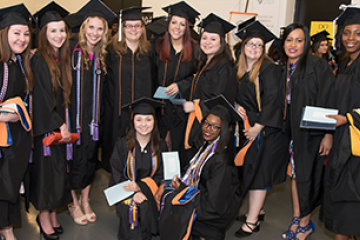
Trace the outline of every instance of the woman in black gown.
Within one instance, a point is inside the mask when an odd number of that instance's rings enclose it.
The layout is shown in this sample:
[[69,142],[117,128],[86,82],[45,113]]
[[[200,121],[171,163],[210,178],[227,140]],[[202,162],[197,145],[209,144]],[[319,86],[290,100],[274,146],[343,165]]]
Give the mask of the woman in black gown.
[[46,147],[42,141],[48,134],[54,131],[60,132],[63,141],[71,141],[70,128],[69,106],[72,81],[71,73],[69,44],[67,36],[67,28],[65,23],[57,12],[51,11],[46,11],[40,17],[39,49],[32,58],[32,68],[35,80],[34,89],[34,116],[33,120],[34,128],[34,160],[29,169],[29,200],[40,213],[36,220],[45,239],[58,239],[63,230],[58,221],[56,215],[56,209],[67,205],[72,202],[70,191],[70,187],[67,170],[68,167],[67,160],[72,160],[72,144],[65,144]]
[[[71,124],[79,135],[79,139],[74,146],[74,160],[69,163],[70,180],[72,191],[73,203],[68,206],[75,223],[82,225],[96,221],[96,216],[89,204],[89,195],[91,184],[94,179],[95,168],[97,163],[97,152],[99,138],[100,108],[100,97],[104,79],[106,72],[105,58],[107,53],[105,49],[107,45],[107,36],[108,26],[107,22],[111,21],[116,17],[114,13],[103,5],[99,0],[92,0],[76,13],[77,17],[84,20],[80,28],[79,37],[79,41],[70,41],[70,48],[72,53],[73,65],[73,69],[72,73],[73,81],[71,99]],[[81,196],[78,201],[75,191],[77,189],[81,189]],[[84,213],[80,210],[80,205],[82,206]]]
[[122,110],[121,107],[134,101],[142,97],[152,97],[154,84],[152,80],[154,67],[153,55],[150,43],[146,39],[145,25],[142,20],[141,11],[148,8],[138,7],[132,7],[127,9],[121,10],[122,16],[121,30],[113,38],[109,45],[106,60],[107,72],[106,79],[104,83],[102,107],[102,137],[102,166],[108,171],[110,171],[109,160],[116,142],[118,138],[124,136],[129,125],[131,116],[130,111],[126,109]]
[[[29,103],[29,97],[33,84],[33,76],[31,71],[29,62],[30,58],[30,51],[29,47],[30,39],[30,32],[27,21],[24,19],[29,19],[30,14],[23,4],[20,11],[13,7],[0,9],[1,22],[0,37],[1,41],[0,46],[0,60],[1,64],[0,71],[0,103],[19,96],[25,103]],[[13,113],[0,113],[0,121],[2,124],[6,123],[12,138],[12,144],[9,146],[0,146],[0,240],[4,237],[9,240],[16,240],[13,231],[12,226],[21,224],[20,203],[20,198],[19,194],[21,182],[23,180],[28,164],[31,148],[31,137],[30,132],[25,131],[21,124],[17,115]],[[26,14],[20,15],[21,10]],[[8,74],[4,76],[6,70]]]
[[326,228],[335,233],[335,240],[345,240],[352,239],[351,235],[360,236],[359,221],[360,223],[360,177],[359,173],[360,169],[360,147],[359,143],[360,115],[360,41],[359,33],[360,31],[360,12],[354,15],[345,16],[346,20],[344,26],[341,38],[343,47],[346,49],[346,60],[342,62],[337,73],[335,88],[336,108],[339,109],[339,115],[330,116],[337,120],[337,128],[335,133],[333,147],[325,171],[325,193],[320,213],[320,218],[324,223]]
[[[153,196],[157,191],[158,186],[163,178],[163,173],[162,152],[166,152],[167,148],[165,142],[160,139],[154,109],[163,106],[163,103],[147,98],[142,98],[124,107],[131,107],[133,110],[133,120],[127,135],[116,142],[112,156],[110,160],[112,173],[110,181],[110,186],[128,180],[133,181],[125,186],[125,190],[134,191],[134,195],[128,199],[122,201],[116,205],[117,212],[120,216],[120,224],[118,234],[118,239],[123,240],[138,239],[141,235],[141,239],[148,240],[152,239],[152,235],[157,233],[158,208]],[[130,218],[128,216],[135,216]]]

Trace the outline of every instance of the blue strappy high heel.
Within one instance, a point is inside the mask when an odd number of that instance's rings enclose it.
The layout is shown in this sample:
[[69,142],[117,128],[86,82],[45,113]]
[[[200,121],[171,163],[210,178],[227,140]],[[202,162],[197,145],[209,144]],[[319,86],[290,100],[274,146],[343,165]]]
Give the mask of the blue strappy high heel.
[[305,233],[309,231],[309,230],[313,230],[306,236],[305,240],[309,240],[311,235],[311,234],[315,232],[315,227],[314,223],[310,220],[309,224],[304,227],[301,227],[300,224],[296,233],[293,237],[292,240],[300,240],[297,238],[297,234],[301,233]]
[[288,230],[283,233],[282,235],[285,235],[285,237],[282,236],[282,239],[291,240],[295,235],[295,234],[291,229],[291,227],[295,225],[299,226],[300,221],[300,217],[296,216],[295,215],[292,219],[292,223],[289,225]]

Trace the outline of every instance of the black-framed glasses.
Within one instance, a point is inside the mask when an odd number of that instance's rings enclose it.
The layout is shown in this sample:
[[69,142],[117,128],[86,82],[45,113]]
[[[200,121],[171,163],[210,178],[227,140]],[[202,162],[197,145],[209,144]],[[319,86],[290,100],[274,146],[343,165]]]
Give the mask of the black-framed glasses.
[[221,127],[219,126],[209,124],[207,121],[204,121],[202,125],[203,127],[207,129],[208,128],[212,129],[210,130],[214,132],[215,132],[221,129]]
[[263,45],[258,43],[254,43],[250,41],[246,43],[247,46],[253,48],[251,47],[259,48],[263,47]]

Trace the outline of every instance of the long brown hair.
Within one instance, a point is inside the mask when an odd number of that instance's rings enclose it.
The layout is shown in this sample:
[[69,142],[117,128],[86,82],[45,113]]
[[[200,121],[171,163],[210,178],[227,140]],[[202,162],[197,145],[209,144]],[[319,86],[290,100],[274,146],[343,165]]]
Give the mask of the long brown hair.
[[[113,48],[118,55],[125,55],[127,52],[127,46],[125,33],[125,29],[126,21],[122,21],[122,29],[121,33],[122,39],[119,43],[118,39],[120,32],[117,33],[111,40],[111,41]],[[151,46],[146,37],[146,33],[143,21],[141,21],[143,31],[140,37],[139,42],[138,48],[137,50],[139,55],[147,54],[149,51]]]
[[[64,102],[67,106],[70,102],[70,97],[72,82],[71,68],[70,61],[70,50],[68,36],[67,36],[63,45],[59,48],[59,52],[57,54],[54,49],[50,44],[47,38],[47,24],[39,31],[39,50],[41,54],[44,58],[48,66],[51,78],[53,95],[55,99],[57,87],[60,86],[63,92],[64,98]],[[68,29],[64,21],[66,32],[68,34]],[[57,63],[57,59],[60,64]]]
[[[156,119],[155,115],[153,115],[154,119],[154,126],[150,140],[150,142],[152,149],[152,154],[153,152],[156,156],[158,154],[159,148],[160,139],[160,135],[158,127],[157,119]],[[127,142],[127,146],[130,151],[133,152],[135,146],[136,138],[136,130],[135,130],[133,122],[134,122],[134,116],[131,120],[130,127],[128,131],[126,136]]]
[[[182,50],[183,54],[183,59],[182,57],[181,62],[187,62],[191,60],[192,56],[193,48],[196,42],[191,37],[191,35],[188,21],[186,19],[185,24],[185,32],[182,38],[183,42],[183,46]],[[171,20],[172,22],[172,17],[168,21],[168,25],[167,30],[164,35],[164,36],[157,46],[156,51],[160,56],[160,60],[165,62],[167,60],[171,60],[170,58],[171,42],[171,36],[169,32],[169,27]]]
[[[25,91],[25,93],[28,89],[31,94],[33,87],[34,83],[32,71],[30,65],[30,60],[31,56],[30,52],[31,38],[30,36],[29,42],[27,47],[24,52],[18,55],[20,55],[22,63],[22,65],[24,69],[26,77],[28,80],[28,87]],[[8,62],[11,58],[13,52],[12,51],[8,42],[8,31],[11,26],[10,26],[0,30],[0,62]],[[31,32],[29,28],[29,30],[29,35]]]
[[104,31],[100,41],[95,45],[95,51],[97,55],[97,56],[100,60],[102,67],[103,72],[107,73],[106,69],[106,65],[105,60],[107,53],[106,48],[107,44],[108,32],[108,25],[106,20],[101,17],[100,17],[94,16],[96,17],[88,17],[82,24],[80,28],[79,35],[79,44],[84,57],[85,69],[86,70],[88,70],[89,66],[89,57],[87,53],[87,46],[86,31],[88,24],[89,19],[92,18],[99,18],[103,23],[104,27]]
[[[246,59],[245,50],[245,45],[253,38],[249,38],[242,42],[241,51],[240,57],[236,67],[237,71],[237,77],[239,81],[246,73],[248,68]],[[265,46],[263,46],[262,49],[262,53],[259,59],[255,61],[249,73],[249,77],[250,81],[255,82],[257,78],[257,76],[259,72],[263,61],[265,57]]]

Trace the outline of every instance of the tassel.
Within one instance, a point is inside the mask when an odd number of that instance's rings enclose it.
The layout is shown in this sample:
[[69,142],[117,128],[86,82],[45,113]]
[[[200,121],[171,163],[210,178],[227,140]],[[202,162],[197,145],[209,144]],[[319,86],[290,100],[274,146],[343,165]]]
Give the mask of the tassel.
[[132,203],[130,204],[129,211],[129,222],[131,225],[131,226],[133,230],[133,227],[137,227],[138,225],[138,210],[136,206],[134,201],[132,199]]
[[76,140],[76,145],[81,145],[81,142],[80,137],[81,139],[80,131],[80,127],[75,128],[77,129],[77,133],[79,137],[77,141]]
[[51,156],[51,153],[50,146],[47,146],[43,145],[43,156]]
[[33,161],[33,150],[30,151],[29,161],[30,165]]
[[235,140],[234,143],[235,147],[239,147],[239,122],[237,122],[236,121],[234,134],[235,138],[234,136]]
[[121,22],[122,14],[122,10],[120,10],[119,17],[119,27],[118,34],[119,32],[118,42],[121,42],[122,36],[122,27]]
[[99,139],[99,134],[98,125],[97,123],[93,123],[92,125],[93,131],[92,140],[94,141],[98,141]]
[[73,148],[72,144],[68,143],[67,146],[67,159],[68,161],[73,159],[72,156],[73,152]]

